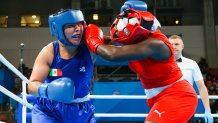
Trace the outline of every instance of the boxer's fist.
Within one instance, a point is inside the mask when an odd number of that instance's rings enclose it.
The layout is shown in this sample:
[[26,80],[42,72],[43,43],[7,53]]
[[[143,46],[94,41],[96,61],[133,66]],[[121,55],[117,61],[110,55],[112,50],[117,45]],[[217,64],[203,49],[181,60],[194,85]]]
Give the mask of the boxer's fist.
[[85,38],[87,46],[89,47],[92,52],[96,54],[97,50],[97,47],[100,45],[104,44],[104,39],[102,30],[100,28],[93,24],[89,24],[86,29]]
[[74,83],[71,79],[66,77],[62,77],[62,78],[57,79],[49,83],[45,83],[41,84],[39,88],[38,89],[38,93],[40,97],[46,98],[60,102],[66,103],[70,103],[74,100],[74,96],[75,90]]

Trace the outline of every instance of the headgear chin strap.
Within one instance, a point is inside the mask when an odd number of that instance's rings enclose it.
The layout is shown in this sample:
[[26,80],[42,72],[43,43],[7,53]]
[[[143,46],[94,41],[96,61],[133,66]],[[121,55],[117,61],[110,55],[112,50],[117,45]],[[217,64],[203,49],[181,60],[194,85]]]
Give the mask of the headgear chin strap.
[[158,28],[158,27],[162,27],[161,26],[159,22],[150,12],[142,11],[131,9],[129,8],[122,13],[118,15],[118,16],[111,26],[110,29],[110,34],[113,41],[118,42],[124,44],[133,44],[139,42],[143,39],[145,39],[149,37],[151,33],[155,32]]
[[[74,24],[81,22],[84,24],[84,28],[86,25],[82,12],[80,10],[76,10],[66,9],[67,10],[62,10],[54,14],[50,15],[48,21],[49,21],[49,25],[50,31],[52,35],[53,36],[55,37],[65,45],[70,46],[76,46],[74,45],[67,40],[64,34],[64,27],[65,25]],[[81,41],[80,44],[82,43]]]

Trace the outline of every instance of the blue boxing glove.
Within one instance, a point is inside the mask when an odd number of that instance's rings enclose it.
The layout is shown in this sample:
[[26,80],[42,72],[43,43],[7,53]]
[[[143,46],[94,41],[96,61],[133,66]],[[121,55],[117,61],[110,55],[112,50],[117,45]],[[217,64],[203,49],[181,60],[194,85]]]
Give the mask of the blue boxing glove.
[[210,110],[205,110],[205,115],[204,113],[205,117],[204,115],[205,122],[209,123],[213,123],[213,117]]
[[74,100],[74,96],[75,90],[74,83],[71,79],[66,77],[62,77],[62,78],[57,79],[49,83],[45,83],[41,84],[39,88],[38,89],[38,93],[40,97],[46,98],[60,102],[66,103],[70,103]]
[[120,13],[124,11],[129,8],[135,9],[136,10],[147,11],[147,4],[145,2],[138,0],[130,0],[126,1],[122,7],[121,6]]

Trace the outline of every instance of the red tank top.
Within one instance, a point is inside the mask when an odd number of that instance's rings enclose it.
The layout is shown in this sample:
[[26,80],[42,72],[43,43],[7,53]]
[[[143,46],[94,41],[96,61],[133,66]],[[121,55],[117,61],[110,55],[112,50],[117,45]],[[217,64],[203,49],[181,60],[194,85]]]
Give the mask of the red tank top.
[[132,70],[138,74],[144,88],[147,89],[165,86],[174,82],[178,80],[182,77],[182,73],[177,64],[174,58],[174,54],[172,45],[170,43],[165,35],[163,34],[158,30],[150,36],[152,38],[156,38],[166,43],[170,49],[172,53],[172,56],[166,60],[162,61],[159,61],[151,58],[147,58],[142,60],[138,60],[130,62],[129,61],[129,66],[131,70]]

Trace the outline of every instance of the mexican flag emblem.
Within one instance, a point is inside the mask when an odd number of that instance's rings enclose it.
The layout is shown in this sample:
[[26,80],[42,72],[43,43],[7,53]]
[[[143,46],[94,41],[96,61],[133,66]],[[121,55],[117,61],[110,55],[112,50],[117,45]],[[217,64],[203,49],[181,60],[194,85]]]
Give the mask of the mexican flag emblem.
[[60,69],[50,69],[49,72],[49,76],[62,76],[62,70]]

